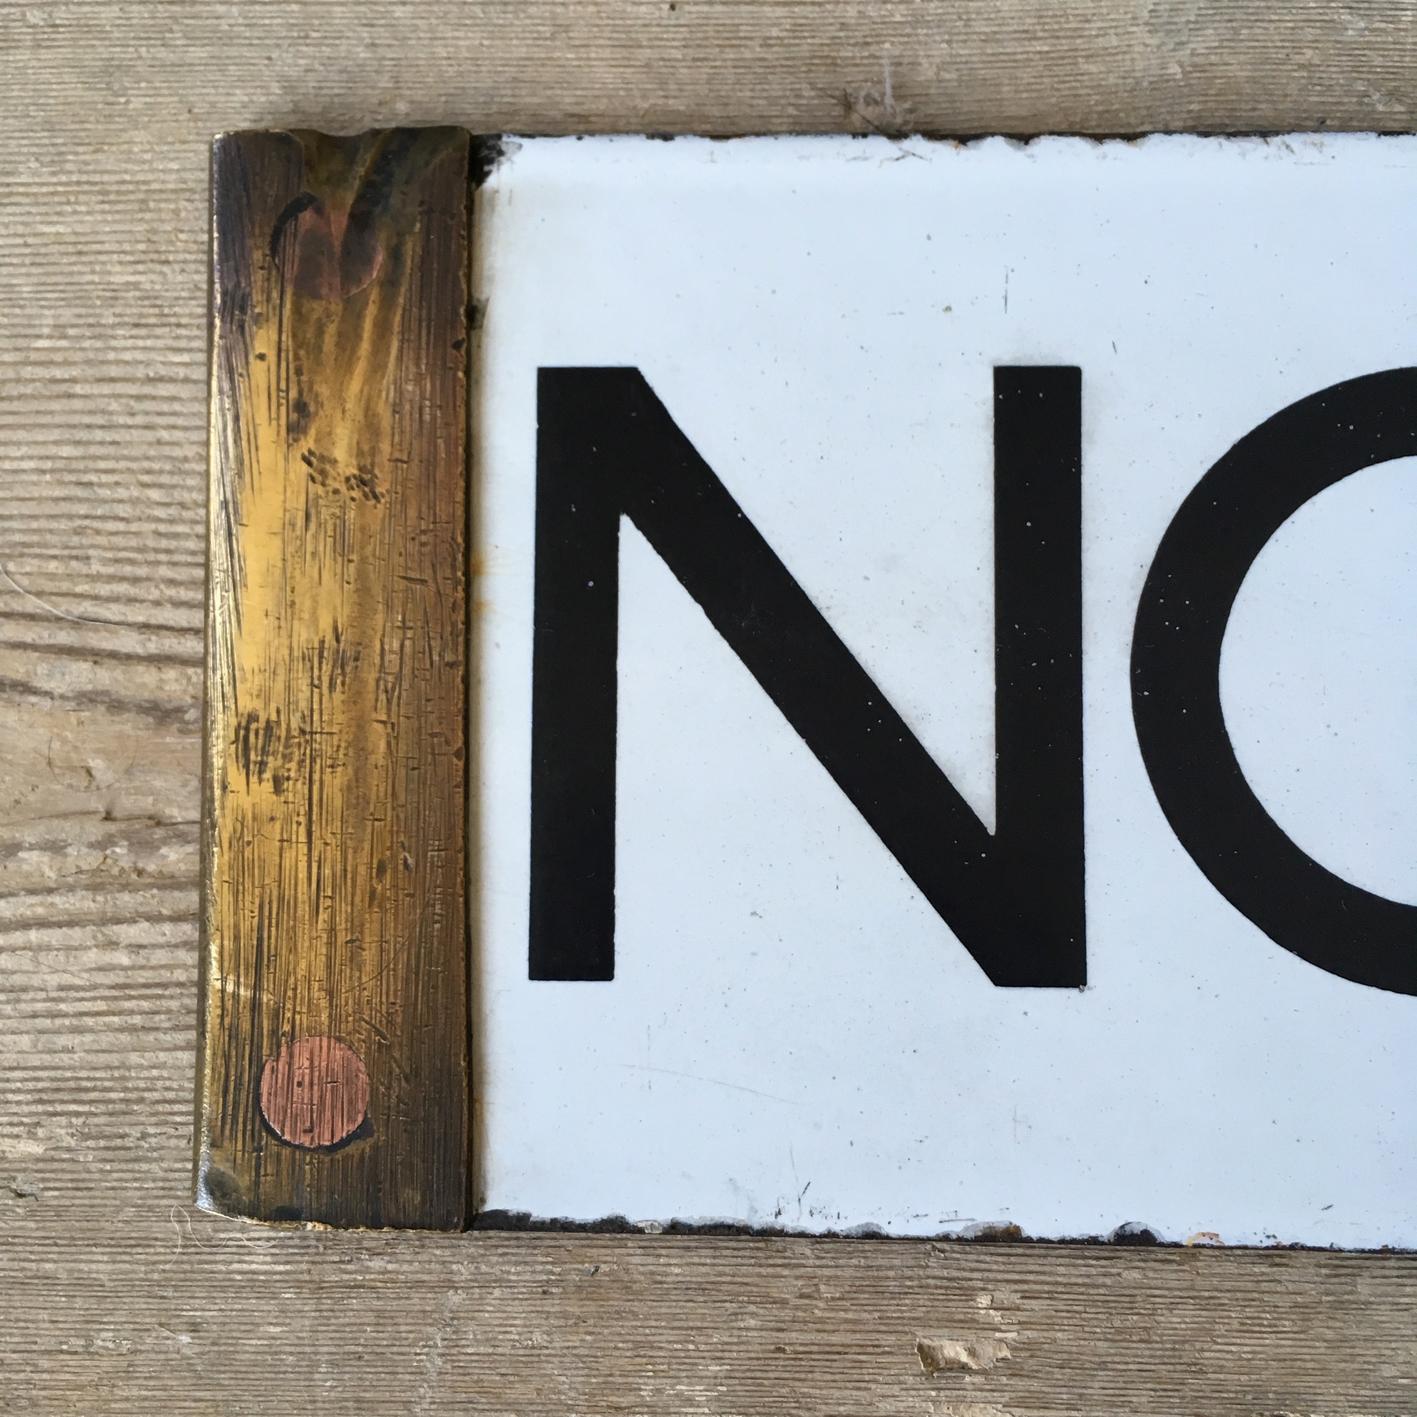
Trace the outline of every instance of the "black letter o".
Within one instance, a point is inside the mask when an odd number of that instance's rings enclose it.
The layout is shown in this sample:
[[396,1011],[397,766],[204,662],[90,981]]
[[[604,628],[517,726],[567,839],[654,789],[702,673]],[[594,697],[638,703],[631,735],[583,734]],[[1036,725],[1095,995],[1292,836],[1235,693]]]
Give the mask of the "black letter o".
[[1335,482],[1376,463],[1417,454],[1417,369],[1401,367],[1349,380],[1302,399],[1265,421],[1233,446],[1205,475],[1182,504],[1162,540],[1140,598],[1132,652],[1133,710],[1141,749],[1155,793],[1178,839],[1214,886],[1274,941],[1305,960],[1342,978],[1397,992],[1417,995],[1417,907],[1371,893],[1330,872],[1300,849],[1267,813],[1243,776],[1223,720],[1219,675],[1223,636],[1242,581],[1267,541],[1300,506]]

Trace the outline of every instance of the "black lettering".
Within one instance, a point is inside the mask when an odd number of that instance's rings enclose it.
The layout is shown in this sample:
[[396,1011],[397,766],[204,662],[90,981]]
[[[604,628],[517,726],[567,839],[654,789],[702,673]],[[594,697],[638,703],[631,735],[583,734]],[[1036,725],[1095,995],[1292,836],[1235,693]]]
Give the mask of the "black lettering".
[[1272,535],[1304,503],[1339,480],[1376,463],[1417,454],[1417,369],[1401,367],[1345,381],[1294,403],[1249,432],[1217,462],[1187,497],[1161,541],[1139,603],[1132,653],[1134,719],[1146,767],[1163,811],[1182,844],[1216,889],[1275,942],[1317,967],[1349,980],[1401,993],[1417,994],[1417,907],[1378,896],[1331,873],[1299,848],[1264,809],[1243,775],[1223,720],[1219,679],[1222,644],[1232,607],[1248,570]]
[[1080,370],[1070,367],[1016,367],[995,370],[996,834],[988,832],[671,418],[637,369],[543,369],[539,379],[533,689],[530,978],[610,980],[614,973],[615,799],[619,524],[629,516],[994,984],[1073,988],[1085,983],[1080,556]]

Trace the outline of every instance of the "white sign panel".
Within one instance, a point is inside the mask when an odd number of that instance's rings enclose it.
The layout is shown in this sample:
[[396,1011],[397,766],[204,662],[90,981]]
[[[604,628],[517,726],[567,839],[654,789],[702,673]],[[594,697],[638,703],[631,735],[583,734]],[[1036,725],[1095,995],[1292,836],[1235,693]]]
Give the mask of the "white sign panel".
[[1417,282],[1417,146],[1411,138],[1166,139],[1138,141],[534,140],[512,143],[477,197],[478,295],[485,302],[476,386],[478,1075],[482,1206],[541,1218],[954,1234],[1007,1224],[1041,1237],[1106,1235],[1128,1223],[1175,1242],[1417,1245]]

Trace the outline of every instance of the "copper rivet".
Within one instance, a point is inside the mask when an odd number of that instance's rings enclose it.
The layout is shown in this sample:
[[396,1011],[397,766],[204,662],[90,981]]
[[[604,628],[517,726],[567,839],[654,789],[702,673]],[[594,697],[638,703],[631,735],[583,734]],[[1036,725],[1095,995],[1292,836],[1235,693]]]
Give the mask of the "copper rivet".
[[267,1124],[288,1144],[312,1149],[334,1146],[354,1133],[365,1119],[370,1098],[370,1079],[358,1054],[337,1039],[326,1036],[306,1036],[290,1042],[264,1064],[260,1082],[260,1107]]

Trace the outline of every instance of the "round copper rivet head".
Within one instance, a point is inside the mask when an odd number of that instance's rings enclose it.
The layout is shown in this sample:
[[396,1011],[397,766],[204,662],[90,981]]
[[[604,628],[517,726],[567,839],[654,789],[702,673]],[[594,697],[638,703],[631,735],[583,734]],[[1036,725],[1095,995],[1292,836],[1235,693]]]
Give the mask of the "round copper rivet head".
[[260,1080],[260,1106],[266,1122],[285,1142],[308,1149],[335,1146],[356,1131],[366,1116],[370,1095],[369,1076],[359,1056],[345,1044],[329,1036],[306,1036],[289,1043],[265,1063]]

